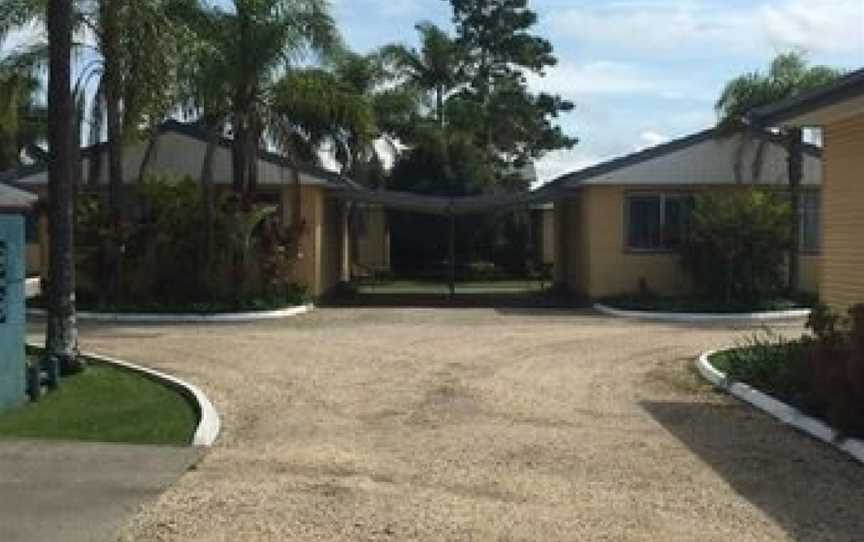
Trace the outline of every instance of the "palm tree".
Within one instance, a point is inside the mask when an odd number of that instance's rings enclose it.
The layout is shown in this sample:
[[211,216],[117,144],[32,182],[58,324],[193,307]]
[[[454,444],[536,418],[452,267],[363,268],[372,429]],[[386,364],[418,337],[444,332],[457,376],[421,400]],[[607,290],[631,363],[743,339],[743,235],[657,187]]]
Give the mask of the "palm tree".
[[318,154],[325,146],[330,145],[335,155],[343,164],[343,170],[356,165],[362,154],[372,148],[375,132],[374,109],[368,97],[356,92],[356,88],[346,84],[335,75],[322,69],[308,68],[293,70],[285,74],[273,87],[269,106],[268,135],[286,157],[291,166],[294,183],[294,196],[292,213],[294,234],[298,237],[302,228],[301,215],[301,195],[299,165],[301,161],[314,162],[318,161]]
[[[747,116],[753,109],[792,97],[810,89],[829,83],[842,75],[842,71],[824,66],[808,66],[805,58],[800,53],[785,53],[777,56],[771,63],[767,74],[757,71],[745,74],[734,79],[727,84],[715,106],[720,120],[718,126],[722,134],[752,128],[747,121]],[[794,218],[800,216],[800,188],[803,175],[803,131],[796,127],[779,127],[780,133],[787,151],[788,177],[791,204]],[[792,248],[789,260],[789,289],[798,290],[800,276],[799,263],[800,239],[798,230],[799,224],[797,218],[793,222]],[[761,130],[765,127],[754,127]]]
[[41,83],[34,65],[21,56],[14,55],[0,60],[0,172],[20,165],[22,152],[36,144],[47,136],[47,110],[35,100],[41,87]]
[[[143,177],[157,141],[154,127],[167,117],[176,104],[179,61],[182,57],[183,28],[173,18],[175,4],[184,0],[97,0],[95,9],[81,13],[81,19],[94,35],[99,58],[87,65],[81,73],[78,86],[86,90],[91,79],[97,80],[90,113],[90,143],[102,141],[103,131],[107,134],[109,200],[115,222],[119,223],[126,217],[123,187],[124,171],[124,145],[137,136],[141,128],[146,126],[151,137],[138,176]],[[91,170],[91,178],[95,181],[100,173],[98,161]]]
[[230,126],[233,133],[232,157],[233,185],[236,192],[247,197],[257,184],[257,156],[268,121],[267,106],[270,94],[278,78],[310,51],[326,56],[340,46],[336,25],[329,13],[327,0],[232,0],[230,10],[195,1],[186,8],[186,19],[202,41],[208,44],[216,69],[212,72],[224,85],[228,92]]
[[382,54],[395,68],[398,76],[404,79],[406,83],[420,90],[434,94],[434,113],[440,127],[445,126],[445,103],[448,96],[460,83],[459,75],[460,57],[459,49],[455,42],[444,30],[429,22],[417,24],[416,28],[420,36],[420,50],[402,45],[392,45],[382,48]]
[[75,172],[74,102],[71,87],[71,57],[74,14],[71,1],[63,0],[48,0],[46,11],[46,22],[49,44],[48,116],[50,161],[49,168],[50,238],[48,319],[46,335],[46,354],[60,359],[61,367],[65,372],[81,371],[84,367],[83,361],[78,355],[78,338],[75,302],[74,229],[74,188]]

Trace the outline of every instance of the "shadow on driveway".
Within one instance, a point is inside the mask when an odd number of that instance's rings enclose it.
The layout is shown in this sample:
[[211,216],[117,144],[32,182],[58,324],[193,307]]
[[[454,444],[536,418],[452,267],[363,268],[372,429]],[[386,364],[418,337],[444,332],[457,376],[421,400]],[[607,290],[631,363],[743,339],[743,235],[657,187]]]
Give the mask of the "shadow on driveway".
[[641,406],[657,421],[725,480],[733,490],[761,509],[788,533],[791,539],[803,542],[834,540],[848,542],[864,538],[864,467],[830,448],[803,435],[744,405],[714,404],[679,402],[642,402]]
[[14,440],[0,440],[0,542],[62,541],[67,542],[107,542],[116,539],[116,532],[143,505],[154,500],[195,463],[202,452],[196,448]]

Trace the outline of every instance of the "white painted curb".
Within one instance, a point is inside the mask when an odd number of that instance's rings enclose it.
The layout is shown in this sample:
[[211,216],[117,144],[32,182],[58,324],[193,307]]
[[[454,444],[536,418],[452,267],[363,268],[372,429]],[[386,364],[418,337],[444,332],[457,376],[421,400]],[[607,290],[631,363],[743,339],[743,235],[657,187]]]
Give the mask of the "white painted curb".
[[700,355],[696,361],[696,366],[701,375],[715,386],[746,402],[776,418],[782,422],[793,427],[846,453],[858,461],[864,464],[864,440],[852,438],[845,438],[824,422],[803,413],[796,408],[775,399],[746,384],[738,382],[730,382],[725,374],[716,369],[709,361],[710,356],[717,352],[709,351]]
[[[314,310],[315,306],[311,304],[268,311],[256,311],[232,313],[201,314],[187,313],[172,314],[168,313],[104,313],[81,311],[76,313],[78,319],[87,321],[129,323],[240,323],[279,319],[306,314]],[[45,317],[47,311],[43,309],[27,309],[27,316]]]
[[797,309],[781,311],[771,311],[748,313],[678,313],[652,311],[639,311],[618,309],[598,303],[593,305],[594,309],[604,314],[625,318],[672,322],[694,323],[703,322],[755,322],[796,320],[808,318],[812,309]]
[[[114,358],[92,353],[82,352],[81,355],[99,362],[115,366],[153,378],[178,391],[195,403],[199,416],[199,422],[192,440],[192,446],[209,447],[213,445],[221,430],[221,419],[214,406],[205,394],[197,387],[179,378],[151,369]],[[30,346],[39,347],[31,344]]]

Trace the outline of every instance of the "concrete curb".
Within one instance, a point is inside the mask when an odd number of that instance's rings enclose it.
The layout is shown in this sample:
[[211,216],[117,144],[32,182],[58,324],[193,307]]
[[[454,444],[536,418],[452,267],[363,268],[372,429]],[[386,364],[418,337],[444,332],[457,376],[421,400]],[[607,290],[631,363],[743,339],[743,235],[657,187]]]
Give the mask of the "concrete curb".
[[[221,420],[219,415],[209,398],[196,386],[174,376],[118,359],[88,352],[82,352],[81,356],[103,363],[141,374],[147,377],[152,378],[178,391],[194,403],[199,414],[199,422],[193,437],[192,446],[209,447],[213,445],[221,430]],[[32,347],[38,347],[38,345],[28,344]]]
[[696,361],[696,366],[701,375],[714,386],[727,392],[739,399],[763,411],[798,430],[830,445],[854,458],[860,463],[864,463],[864,440],[852,438],[845,438],[824,422],[803,413],[796,408],[775,399],[746,384],[738,382],[730,382],[727,376],[712,365],[709,360],[710,356],[717,352],[709,351],[700,355]]
[[639,311],[618,309],[598,303],[593,305],[594,309],[604,314],[618,317],[658,321],[688,323],[713,322],[759,322],[793,320],[808,318],[812,309],[799,309],[780,311],[772,311],[748,313],[677,313],[653,311]]
[[[279,319],[307,314],[316,308],[312,303],[306,305],[268,311],[256,311],[232,313],[203,314],[185,313],[170,314],[166,313],[103,313],[82,311],[76,312],[78,320],[102,322],[133,323],[240,323]],[[27,316],[44,317],[47,312],[43,309],[31,309],[26,310]]]

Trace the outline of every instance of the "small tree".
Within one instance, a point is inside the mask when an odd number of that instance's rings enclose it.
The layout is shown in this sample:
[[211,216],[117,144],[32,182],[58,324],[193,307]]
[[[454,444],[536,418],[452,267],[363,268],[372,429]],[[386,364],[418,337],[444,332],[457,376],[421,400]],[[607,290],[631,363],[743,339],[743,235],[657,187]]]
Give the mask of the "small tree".
[[721,301],[726,304],[755,304],[785,289],[783,275],[786,254],[791,244],[789,223],[792,219],[791,207],[779,194],[757,189],[744,189],[731,192],[706,193],[697,196],[690,218],[688,232],[680,249],[683,267],[691,276],[698,292],[709,299]]

